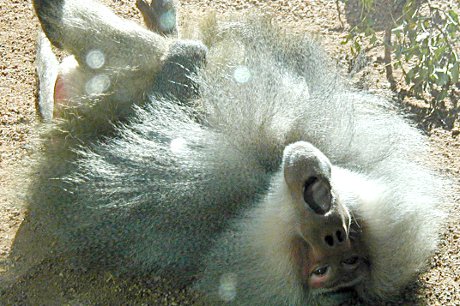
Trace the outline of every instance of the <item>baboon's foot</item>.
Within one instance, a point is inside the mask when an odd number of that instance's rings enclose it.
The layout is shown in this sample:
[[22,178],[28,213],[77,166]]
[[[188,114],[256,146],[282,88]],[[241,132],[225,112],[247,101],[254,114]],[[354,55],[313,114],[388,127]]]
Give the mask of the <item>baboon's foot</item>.
[[166,35],[177,36],[177,11],[175,1],[171,0],[152,0],[150,4],[143,0],[137,0],[136,5],[142,15],[147,28],[151,30],[160,34]]

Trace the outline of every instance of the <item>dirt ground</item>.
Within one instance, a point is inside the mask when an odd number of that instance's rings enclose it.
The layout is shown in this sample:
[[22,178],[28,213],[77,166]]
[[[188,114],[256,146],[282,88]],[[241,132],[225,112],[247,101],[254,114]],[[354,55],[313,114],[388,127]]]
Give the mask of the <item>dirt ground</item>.
[[[40,123],[36,115],[36,79],[34,65],[36,35],[39,26],[29,1],[17,0],[0,0],[0,276],[19,259],[10,257],[11,247],[26,210],[23,188],[28,176],[27,165],[37,146],[35,139],[37,127]],[[140,279],[128,280],[104,273],[81,275],[77,278],[72,276],[74,272],[59,268],[59,263],[45,262],[42,266],[16,279],[4,276],[0,281],[14,281],[0,291],[0,304],[35,305],[47,305],[128,304],[177,305],[197,303],[198,299],[196,295],[185,288],[177,288],[173,285],[158,279],[146,280]],[[418,281],[393,304],[400,305],[460,305],[460,213],[457,207],[460,203],[460,139],[458,125],[452,129],[435,128],[427,131],[431,145],[431,161],[435,170],[453,180],[454,185],[452,194],[445,205],[449,215],[439,250],[432,260],[430,269],[419,277]],[[182,16],[197,18],[213,9],[220,15],[249,11],[255,8],[266,14],[271,14],[280,24],[288,29],[308,32],[318,36],[329,53],[342,65],[346,65],[349,54],[348,46],[339,44],[349,28],[346,18],[345,8],[341,2],[343,28],[337,13],[336,2],[331,0],[285,0],[273,1],[251,0],[182,0]],[[351,80],[356,85],[385,96],[392,97],[385,75],[384,67],[378,57],[384,55],[381,47],[367,54],[370,63]],[[140,16],[135,7],[135,0],[103,0],[122,16],[140,21]]]

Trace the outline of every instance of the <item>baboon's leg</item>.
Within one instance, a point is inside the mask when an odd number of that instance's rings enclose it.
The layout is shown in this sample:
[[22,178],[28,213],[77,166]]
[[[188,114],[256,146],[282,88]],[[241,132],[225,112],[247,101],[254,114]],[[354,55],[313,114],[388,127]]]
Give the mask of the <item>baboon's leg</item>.
[[[33,4],[43,30],[50,42],[44,38],[42,67],[39,73],[48,76],[40,78],[46,81],[40,94],[44,111],[48,119],[52,119],[53,105],[55,115],[76,126],[66,127],[67,131],[73,131],[72,137],[93,139],[95,134],[99,135],[111,133],[113,123],[128,117],[133,113],[132,104],[142,105],[150,100],[150,95],[158,93],[185,101],[194,96],[196,91],[194,82],[189,77],[201,67],[206,57],[207,48],[197,41],[179,40],[163,36],[148,30],[138,24],[119,17],[107,7],[97,2],[85,0],[34,0]],[[48,42],[71,53],[69,60],[58,65]],[[59,69],[45,69],[48,65]],[[46,64],[47,58],[52,58],[50,62]]]
[[137,0],[136,5],[143,17],[145,23],[148,29],[157,33],[164,35],[172,36],[176,37],[178,33],[177,26],[177,9],[175,1],[171,0],[152,0],[150,4],[143,0]]
[[51,44],[43,32],[40,31],[39,34],[37,44],[37,56],[36,61],[39,86],[38,91],[38,110],[39,114],[45,122],[49,122],[53,119],[54,103],[54,97],[55,85],[59,68],[59,63],[51,48]]
[[[167,52],[170,42],[162,36],[147,30],[140,25],[117,16],[108,7],[96,2],[82,0],[78,1],[60,0],[34,0],[34,7],[45,34],[53,45],[64,49],[74,55],[79,65],[90,71],[111,71],[123,69],[132,78],[132,72],[154,74],[161,68],[161,59]],[[104,61],[98,61],[96,65],[92,65],[91,56],[94,52],[103,55]]]
[[[206,58],[207,48],[201,43],[184,40],[179,40],[171,44],[168,54],[165,58],[163,67],[156,80],[154,86],[154,91],[177,99],[182,102],[186,102],[196,97],[198,93],[198,86],[191,76],[197,72],[206,62]],[[137,0],[136,5],[143,17],[146,25],[148,29],[159,34],[171,37],[178,37],[178,32],[177,20],[178,10],[177,8],[178,2],[174,0]]]

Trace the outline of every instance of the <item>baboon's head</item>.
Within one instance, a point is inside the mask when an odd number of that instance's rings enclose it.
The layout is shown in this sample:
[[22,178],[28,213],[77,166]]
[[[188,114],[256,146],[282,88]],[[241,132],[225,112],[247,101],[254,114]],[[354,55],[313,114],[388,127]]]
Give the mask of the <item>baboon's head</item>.
[[359,234],[347,208],[331,184],[331,163],[323,153],[308,142],[297,142],[285,147],[283,161],[284,178],[288,187],[294,208],[296,218],[291,247],[291,253],[294,259],[295,269],[302,283],[310,289],[318,289],[317,292],[327,292],[353,286],[361,281],[368,271],[368,263],[361,244]]

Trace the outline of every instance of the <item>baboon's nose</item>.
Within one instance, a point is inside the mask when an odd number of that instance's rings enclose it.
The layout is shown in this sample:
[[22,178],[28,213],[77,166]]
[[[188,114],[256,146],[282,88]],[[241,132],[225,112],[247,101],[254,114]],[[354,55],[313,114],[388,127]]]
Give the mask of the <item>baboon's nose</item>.
[[346,234],[342,228],[338,228],[336,231],[330,234],[328,234],[324,237],[324,241],[328,246],[333,247],[337,247],[341,245],[348,240],[348,236],[347,238]]

